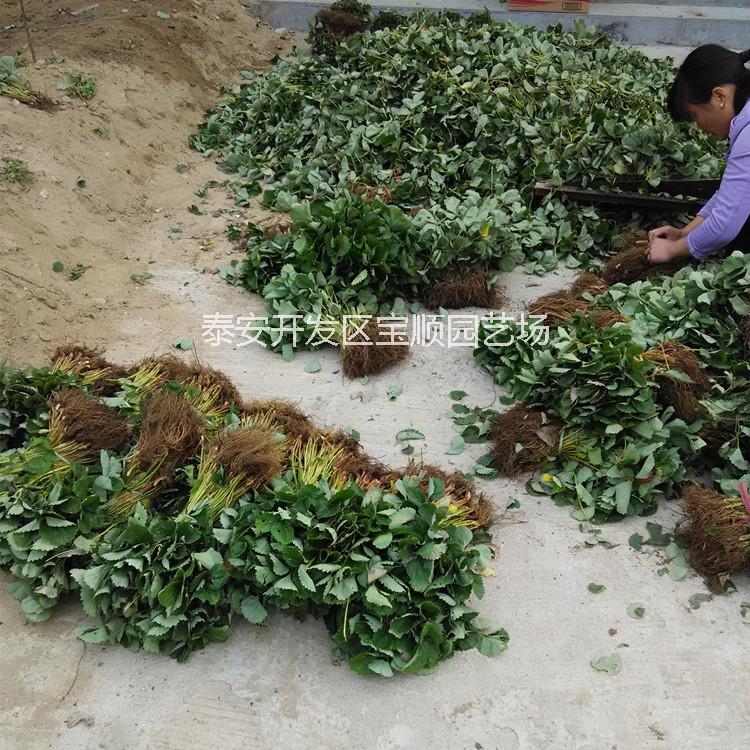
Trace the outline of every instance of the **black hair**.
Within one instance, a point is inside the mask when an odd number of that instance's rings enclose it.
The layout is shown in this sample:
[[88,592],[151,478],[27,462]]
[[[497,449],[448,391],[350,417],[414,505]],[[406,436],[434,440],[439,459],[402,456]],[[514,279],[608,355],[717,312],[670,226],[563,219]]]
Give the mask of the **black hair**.
[[750,50],[738,53],[718,45],[710,44],[699,47],[691,52],[680,67],[668,94],[667,104],[670,115],[675,121],[682,122],[691,120],[688,110],[688,104],[701,105],[709,102],[714,88],[721,85],[732,84],[737,86],[734,102],[735,113],[739,113],[750,98],[750,70],[745,66],[750,59]]

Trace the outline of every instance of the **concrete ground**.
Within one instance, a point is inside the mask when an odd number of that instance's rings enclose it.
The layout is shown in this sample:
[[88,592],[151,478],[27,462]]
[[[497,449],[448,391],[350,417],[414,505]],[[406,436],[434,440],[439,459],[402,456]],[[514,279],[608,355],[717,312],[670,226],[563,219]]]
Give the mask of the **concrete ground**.
[[[690,598],[708,591],[695,575],[678,582],[659,574],[663,559],[657,550],[636,552],[626,541],[653,520],[671,532],[679,518],[679,506],[665,502],[655,516],[603,527],[601,536],[617,546],[590,548],[569,510],[525,493],[524,482],[498,479],[482,483],[502,517],[493,533],[500,552],[479,611],[510,634],[510,649],[492,660],[473,652],[458,655],[429,676],[364,679],[334,660],[324,625],[311,619],[301,622],[276,614],[264,629],[235,620],[228,641],[196,654],[185,664],[112,646],[84,646],[72,633],[85,619],[74,597],[62,604],[47,624],[26,623],[15,600],[0,585],[0,750],[267,750],[319,748],[327,750],[614,750],[692,748],[707,750],[747,747],[750,742],[750,630],[750,578],[736,578],[737,592],[703,602]],[[161,161],[132,156],[133,168],[146,170],[141,182],[150,223],[96,218],[41,172],[45,148],[31,138],[21,152],[40,175],[35,191],[12,196],[19,214],[28,215],[37,244],[14,228],[17,245],[39,255],[51,241],[42,233],[46,225],[68,263],[66,219],[92,224],[85,236],[108,238],[114,254],[132,246],[155,275],[146,287],[127,286],[128,274],[142,267],[112,270],[106,287],[99,281],[105,259],[73,287],[50,277],[48,258],[40,269],[20,265],[20,251],[3,255],[3,265],[45,284],[74,291],[22,333],[51,331],[56,317],[73,313],[57,324],[78,337],[86,320],[91,337],[98,327],[109,358],[123,363],[166,347],[175,338],[194,338],[202,361],[227,372],[246,397],[289,397],[320,422],[358,429],[369,453],[396,466],[403,463],[395,432],[412,425],[427,435],[414,456],[447,467],[470,468],[486,446],[469,446],[462,456],[445,455],[455,431],[447,414],[451,389],[465,389],[467,405],[498,406],[498,390],[465,349],[419,348],[401,365],[363,384],[343,378],[336,351],[300,354],[290,364],[259,348],[210,347],[201,343],[202,316],[217,313],[236,315],[261,310],[259,300],[196,269],[216,259],[202,248],[194,258],[190,235],[199,225],[186,225],[183,260],[167,236],[173,221],[209,222],[186,213],[195,185],[220,173],[186,149],[185,140],[203,105],[181,115],[177,104],[136,100],[137,124],[156,122],[145,141],[158,145]],[[107,183],[96,171],[98,156],[74,152],[81,135],[73,128],[79,111],[71,105],[60,114],[58,130],[71,136],[64,148],[56,148],[47,171],[71,184],[80,170],[103,190]],[[520,312],[523,302],[568,283],[570,271],[539,279],[518,272],[503,276],[510,311]],[[126,127],[130,114],[117,109],[119,65],[110,71],[102,64],[95,69],[102,91],[99,107],[110,119],[114,133]],[[591,660],[615,654],[622,659],[622,673],[611,676],[590,667]],[[164,95],[166,83],[150,78],[127,96]],[[40,186],[54,198],[62,220],[33,212],[50,212],[37,197]],[[174,163],[187,162],[196,170],[178,186]],[[14,119],[19,141],[40,131]],[[124,168],[109,200],[118,208],[116,189],[128,190]],[[396,383],[405,386],[397,401],[388,401],[385,390]],[[102,294],[117,303],[99,311],[92,306]],[[19,306],[31,309],[26,288],[18,284]],[[174,135],[155,117],[168,109]],[[20,340],[22,319],[2,336]],[[627,615],[633,603],[646,610],[642,620]],[[313,357],[322,365],[317,374],[304,372]],[[20,345],[12,348],[18,358],[35,359]],[[591,581],[607,588],[597,595],[586,590]],[[214,221],[218,246],[224,218]],[[139,142],[130,136],[126,156]],[[512,497],[521,507],[505,510]],[[33,334],[26,347],[38,347]]]
[[[505,511],[494,533],[500,552],[480,610],[490,620],[509,629],[509,651],[491,660],[476,653],[460,654],[430,676],[363,679],[333,660],[324,625],[311,619],[301,622],[276,614],[266,628],[255,628],[237,620],[228,641],[197,654],[186,664],[110,646],[85,646],[74,638],[73,630],[84,619],[77,601],[66,602],[46,624],[26,624],[15,601],[3,590],[0,594],[0,673],[0,749],[50,748],[132,750],[304,748],[391,750],[397,748],[606,750],[640,748],[740,748],[749,743],[750,667],[742,602],[750,598],[748,578],[737,579],[738,592],[690,607],[690,596],[707,591],[697,576],[676,583],[659,573],[660,554],[634,551],[626,542],[633,532],[645,533],[645,518],[604,527],[603,537],[618,546],[589,548],[568,510],[525,493],[523,481],[494,480],[483,483],[501,512],[513,496],[521,508]],[[469,349],[421,349],[396,369],[363,384],[343,379],[335,351],[299,355],[291,364],[256,347],[238,351],[227,345],[202,349],[202,359],[230,374],[246,397],[283,396],[294,400],[319,420],[357,428],[367,449],[378,458],[397,464],[402,458],[393,438],[399,429],[414,425],[427,436],[419,450],[426,461],[469,469],[483,445],[457,457],[445,456],[453,434],[448,392],[459,387],[469,393],[465,403],[490,406],[498,395],[489,378],[472,363]],[[562,284],[569,273],[540,280],[515,272],[504,279],[513,311],[523,301]],[[247,309],[243,292],[226,287],[221,298],[194,292],[196,339],[202,314],[208,310],[237,314]],[[622,673],[613,676],[592,670],[591,659],[614,654],[622,658]],[[671,530],[679,516],[675,504],[665,504],[652,520]],[[393,403],[386,398],[386,387],[403,383],[404,393]],[[646,608],[641,621],[626,614],[633,602]],[[303,369],[314,355],[323,365],[313,376]],[[607,586],[601,594],[588,593],[590,581]],[[179,290],[180,277],[164,285]]]

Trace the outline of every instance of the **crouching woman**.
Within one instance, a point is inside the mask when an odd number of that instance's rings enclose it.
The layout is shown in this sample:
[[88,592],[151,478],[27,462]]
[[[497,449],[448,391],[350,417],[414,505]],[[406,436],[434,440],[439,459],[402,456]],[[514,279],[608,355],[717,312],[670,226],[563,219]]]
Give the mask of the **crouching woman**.
[[750,70],[745,66],[750,59],[750,51],[737,53],[716,45],[705,45],[691,52],[679,69],[668,96],[668,109],[673,119],[680,122],[694,121],[697,127],[729,143],[726,168],[719,189],[691,222],[683,228],[664,226],[650,232],[646,253],[651,263],[665,263],[687,255],[702,261],[723,248],[750,250]]

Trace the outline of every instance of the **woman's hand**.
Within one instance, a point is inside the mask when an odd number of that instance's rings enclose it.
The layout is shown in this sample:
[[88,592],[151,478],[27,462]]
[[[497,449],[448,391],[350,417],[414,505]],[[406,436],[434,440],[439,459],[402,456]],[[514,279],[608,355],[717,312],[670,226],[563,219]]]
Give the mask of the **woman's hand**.
[[657,239],[664,239],[673,242],[683,239],[685,235],[683,229],[679,229],[670,225],[667,225],[650,231],[648,236],[650,244]]
[[657,237],[650,241],[649,245],[645,253],[647,258],[651,264],[667,263],[680,257],[685,257],[689,255],[689,250],[686,242],[682,238],[675,241]]

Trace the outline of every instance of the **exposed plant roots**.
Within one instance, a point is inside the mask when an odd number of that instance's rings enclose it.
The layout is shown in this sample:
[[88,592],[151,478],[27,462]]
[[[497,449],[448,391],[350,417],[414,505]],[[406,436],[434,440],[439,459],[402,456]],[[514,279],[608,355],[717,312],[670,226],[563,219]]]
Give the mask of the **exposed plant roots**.
[[355,378],[379,373],[407,357],[410,350],[408,341],[400,343],[403,335],[399,332],[394,335],[393,339],[387,334],[379,330],[377,318],[370,318],[364,327],[363,331],[351,336],[349,341],[360,342],[369,341],[373,343],[341,343],[341,356],[344,373],[351,378]]
[[159,385],[172,381],[184,383],[190,380],[194,373],[193,366],[174,355],[170,354],[154,357],[149,357],[138,363],[138,367],[145,369],[158,368],[159,376]]
[[590,272],[580,272],[574,280],[569,290],[570,294],[575,297],[581,297],[584,293],[588,293],[594,296],[599,295],[607,290],[609,286],[604,280],[595,274]]
[[744,317],[741,322],[741,330],[744,343],[746,348],[750,351],[750,316]]
[[721,447],[734,437],[734,433],[725,427],[719,426],[712,426],[706,425],[699,431],[698,435],[706,442],[706,446],[703,452],[708,452],[718,458]]
[[211,517],[216,517],[225,509],[234,505],[240,497],[253,488],[261,487],[281,473],[285,447],[275,440],[273,434],[265,430],[253,428],[239,428],[220,433],[209,447],[202,452],[196,480],[192,486],[185,510],[189,512],[205,504]]
[[682,498],[687,520],[681,531],[689,543],[690,563],[703,576],[725,578],[747,566],[750,558],[750,519],[741,499],[730,498],[704,488],[696,484],[690,484],[683,489]]
[[609,285],[620,283],[628,284],[640,280],[659,275],[671,275],[685,266],[689,264],[689,259],[678,259],[668,263],[652,264],[646,257],[645,253],[648,243],[647,234],[639,233],[627,238],[623,250],[608,261],[602,270],[602,279]]
[[273,239],[280,235],[289,233],[292,227],[292,222],[281,220],[277,220],[274,222],[264,227],[263,232],[265,238],[269,239]]
[[[264,419],[264,424],[284,434],[290,439],[305,442],[318,433],[318,429],[311,421],[296,405],[291,402],[283,400],[256,400],[247,402],[241,407],[242,414],[254,420]],[[270,424],[266,419],[271,419]]]
[[560,323],[569,320],[572,315],[577,312],[587,313],[591,305],[585,300],[572,296],[568,291],[560,291],[545,295],[527,305],[527,310],[530,315],[544,315],[547,322]]
[[129,376],[131,370],[127,368],[113,365],[104,358],[99,350],[77,345],[62,345],[57,347],[52,356],[52,367],[59,371],[74,374],[80,376],[84,384],[97,393],[108,395],[116,391],[118,387],[117,379]]
[[124,478],[126,487],[112,499],[109,510],[118,515],[131,515],[139,503],[148,509],[158,492],[170,485],[176,469],[198,454],[200,450],[206,425],[204,418],[190,405],[182,393],[167,390],[156,394],[144,402],[140,434],[134,450],[126,464]]
[[351,478],[360,477],[366,477],[370,480],[378,480],[391,470],[365,453],[358,439],[341,430],[334,431],[324,430],[319,434],[322,440],[333,446],[339,446],[343,449],[341,457],[336,464],[341,472]]
[[626,323],[630,319],[618,312],[610,309],[600,309],[594,313],[594,325],[596,329],[601,329],[615,325],[617,323]]
[[466,307],[496,308],[500,303],[500,296],[495,286],[488,286],[488,273],[476,269],[462,272],[456,275],[454,280],[435,284],[427,293],[424,304],[431,309],[437,309],[441,307],[448,309],[458,309]]
[[135,453],[140,471],[145,472],[155,471],[154,479],[157,483],[170,481],[175,469],[199,452],[205,428],[205,423],[201,416],[190,406],[182,394],[166,391],[151,397],[145,404],[140,434]]
[[49,404],[51,411],[49,438],[53,448],[65,444],[74,444],[81,447],[76,451],[76,460],[83,462],[90,462],[98,459],[100,451],[124,452],[130,440],[130,429],[126,421],[114,410],[100,403],[79,390],[71,389],[63,389],[56,393],[50,400]]
[[651,349],[644,354],[645,358],[657,363],[660,369],[667,369],[679,370],[690,378],[692,382],[688,384],[698,393],[703,394],[710,388],[710,380],[704,371],[698,357],[689,349],[683,345],[673,341],[667,341]]
[[241,404],[240,394],[229,378],[221,372],[212,368],[195,363],[189,363],[173,355],[169,354],[156,357],[146,358],[138,364],[138,368],[146,370],[154,369],[158,372],[158,376],[154,381],[154,386],[159,387],[170,381],[175,381],[188,387],[196,388],[204,392],[204,399],[195,399],[195,405],[198,409],[201,401],[205,402],[202,406],[207,410],[226,410],[231,406]]
[[274,438],[272,433],[258,429],[238,429],[227,431],[218,435],[212,447],[215,452],[217,461],[229,477],[237,476],[242,478],[245,487],[257,487],[262,486],[281,473],[284,449]]
[[51,99],[42,93],[34,92],[34,99],[31,101],[22,102],[32,108],[48,112],[56,112],[58,109],[58,105]]
[[350,182],[347,189],[355,195],[362,197],[366,204],[370,204],[376,199],[385,204],[391,204],[393,201],[393,193],[391,189],[384,186],[376,187],[367,185],[362,183]]
[[342,468],[342,462],[346,450],[344,445],[330,442],[321,437],[316,437],[304,443],[298,442],[293,445],[290,456],[290,462],[296,486],[317,485],[322,479],[334,490],[340,490],[347,486],[350,477]]
[[367,29],[367,21],[363,18],[357,15],[343,11],[325,9],[317,12],[317,17],[325,30],[332,36],[336,38],[344,38]]
[[202,390],[216,390],[216,395],[220,405],[224,407],[237,406],[241,405],[241,397],[237,389],[230,379],[221,372],[212,368],[205,366],[195,364],[192,369],[192,376],[188,383],[197,387]]
[[662,404],[670,405],[674,408],[676,416],[688,423],[694,422],[701,417],[701,408],[698,399],[685,383],[666,377],[659,378],[658,399]]
[[[660,402],[674,407],[676,415],[687,422],[695,421],[700,415],[700,407],[698,399],[710,390],[710,380],[704,371],[698,358],[692,351],[674,341],[668,341],[644,353],[643,357],[656,363],[657,367],[654,373],[655,382],[659,385],[658,395]],[[669,370],[678,371],[689,377],[692,382],[685,382],[669,374]]]
[[460,471],[449,473],[433,465],[416,462],[412,460],[402,469],[389,471],[378,480],[377,484],[385,489],[389,489],[393,483],[406,476],[420,476],[420,486],[426,493],[430,478],[440,479],[444,483],[445,489],[444,497],[449,503],[449,515],[447,521],[457,525],[465,525],[474,528],[487,528],[494,523],[494,511],[491,501],[472,484],[466,481]]
[[557,429],[548,423],[544,413],[529,410],[522,404],[517,404],[496,419],[489,437],[494,443],[491,451],[493,467],[505,476],[511,477],[538,469],[548,457],[554,454],[559,433]]

